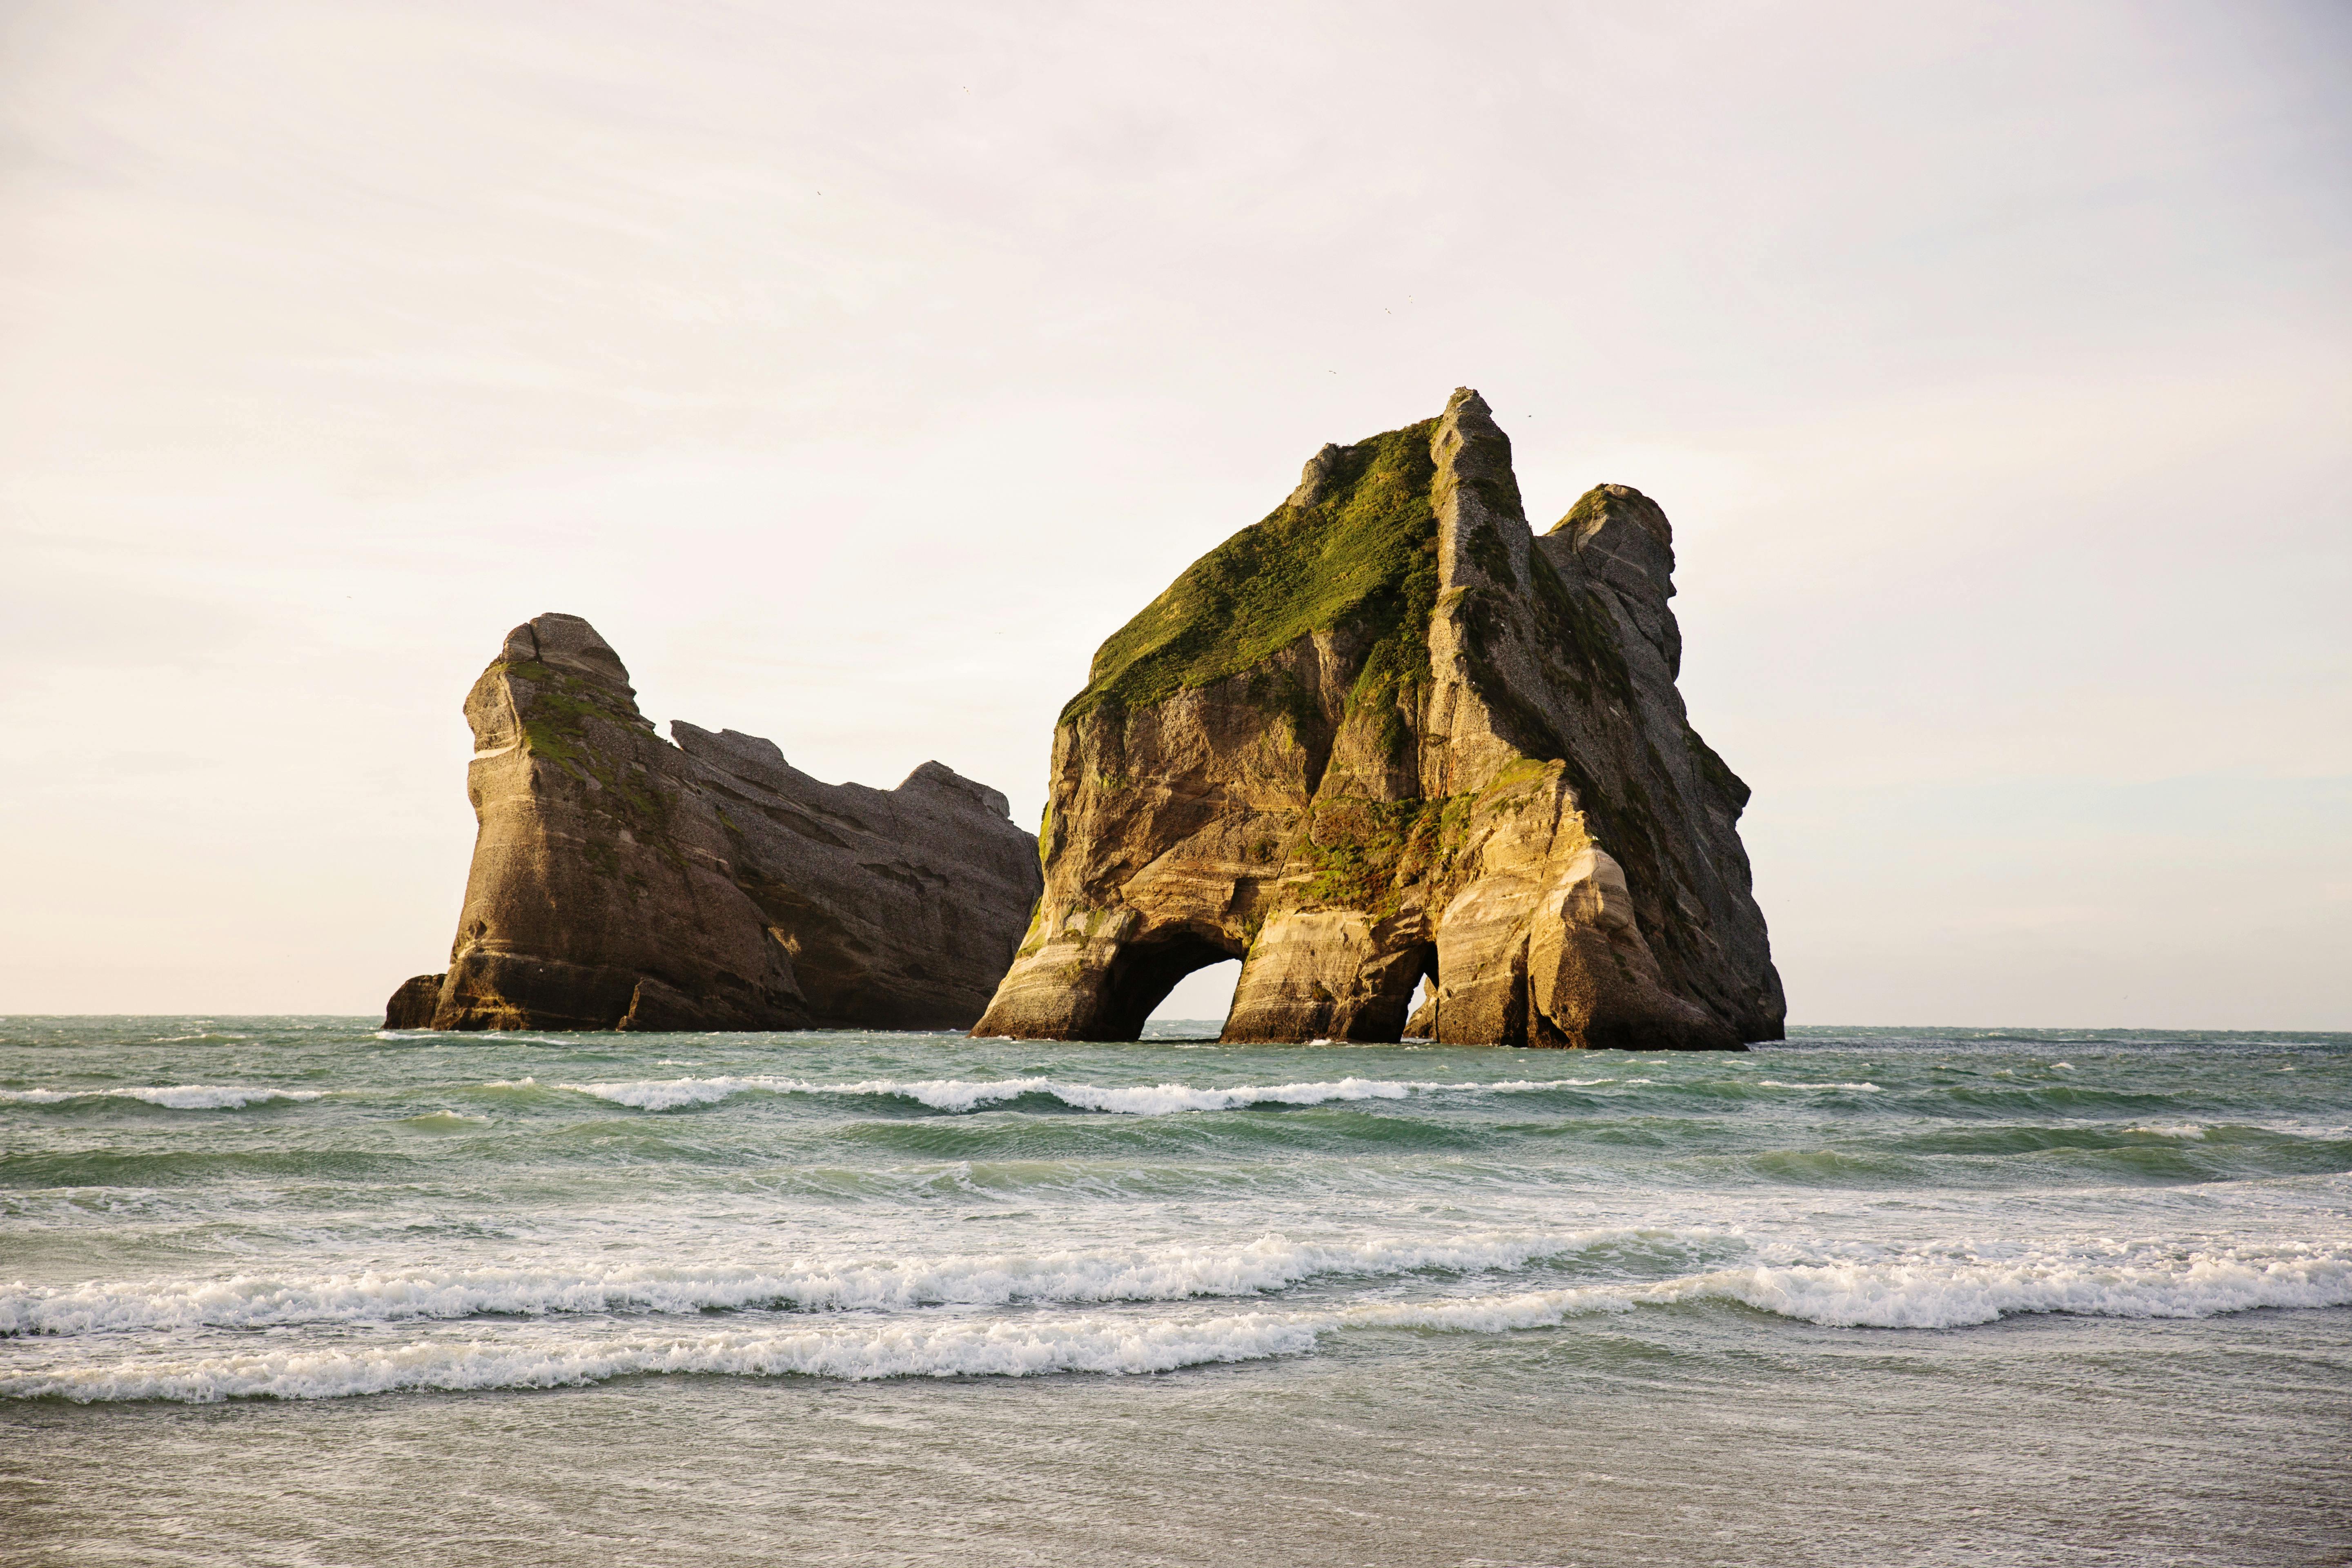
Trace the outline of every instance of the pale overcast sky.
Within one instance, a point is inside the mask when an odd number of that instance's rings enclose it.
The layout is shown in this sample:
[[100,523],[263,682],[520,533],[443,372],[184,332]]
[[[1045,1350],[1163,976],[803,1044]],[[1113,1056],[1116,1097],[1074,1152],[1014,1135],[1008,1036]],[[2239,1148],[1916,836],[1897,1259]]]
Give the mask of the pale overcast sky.
[[[1098,641],[1202,552],[1279,501],[1313,450],[1433,415],[1457,384],[1481,387],[1511,433],[1539,529],[1595,481],[1637,485],[1675,519],[1694,721],[1756,791],[1744,827],[1795,1023],[2352,1028],[2352,8],[2336,0],[2021,4],[724,5],[615,0],[206,4],[12,0],[0,29],[0,1011],[362,1012],[446,955],[472,840],[461,696],[512,624],[548,609],[589,616],[628,661],[648,715],[761,732],[816,775],[887,785],[934,756],[1040,812],[1052,721]],[[1217,971],[1188,982],[1176,1013],[1222,1009]]]

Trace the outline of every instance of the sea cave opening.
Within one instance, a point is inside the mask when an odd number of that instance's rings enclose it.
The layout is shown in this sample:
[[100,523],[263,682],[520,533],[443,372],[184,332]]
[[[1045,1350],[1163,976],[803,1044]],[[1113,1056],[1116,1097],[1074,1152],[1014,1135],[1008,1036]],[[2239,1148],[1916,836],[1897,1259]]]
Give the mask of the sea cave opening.
[[1215,936],[1181,928],[1156,932],[1126,943],[1111,963],[1108,974],[1105,1031],[1099,1037],[1109,1039],[1139,1038],[1145,1022],[1155,1015],[1187,975],[1240,958]]
[[[1408,1001],[1401,1038],[1429,1039],[1435,1037],[1435,1004],[1440,985],[1437,949],[1433,942],[1425,946],[1420,954],[1418,977]],[[1417,1022],[1423,1026],[1418,1030],[1414,1026]]]
[[1180,1022],[1199,1024],[1203,1033],[1217,1034],[1230,1011],[1241,968],[1241,960],[1228,957],[1211,963],[1182,977],[1151,1013],[1149,1022],[1158,1024]]

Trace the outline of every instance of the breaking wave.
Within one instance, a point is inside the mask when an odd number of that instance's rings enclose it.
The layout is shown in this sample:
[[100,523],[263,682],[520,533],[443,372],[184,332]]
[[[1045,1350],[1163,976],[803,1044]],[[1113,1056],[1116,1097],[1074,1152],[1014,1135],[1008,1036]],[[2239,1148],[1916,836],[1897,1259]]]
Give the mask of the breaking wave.
[[1545,1237],[1481,1234],[1437,1243],[1389,1239],[1310,1243],[1269,1235],[1247,1243],[955,1256],[929,1259],[839,1259],[776,1269],[641,1266],[572,1271],[494,1268],[280,1278],[260,1277],[0,1289],[0,1335],[87,1333],[131,1329],[191,1327],[247,1328],[320,1321],[365,1321],[589,1312],[688,1313],[776,1306],[808,1310],[901,1310],[932,1305],[1005,1305],[1019,1302],[1161,1301],[1265,1294],[1319,1277],[1381,1278],[1423,1271],[1467,1273],[1511,1268],[1579,1253],[1638,1251],[1686,1263],[1711,1235],[1618,1228]]
[[207,1110],[236,1109],[278,1101],[299,1102],[325,1098],[327,1091],[286,1089],[242,1086],[180,1085],[74,1089],[0,1089],[0,1102],[45,1105],[80,1100],[127,1099],[171,1110]]
[[1489,1334],[1554,1327],[1578,1315],[1712,1301],[1839,1328],[1952,1329],[2032,1312],[2146,1318],[2194,1318],[2267,1307],[2323,1307],[2352,1303],[2352,1260],[2318,1255],[2244,1258],[2218,1256],[2097,1265],[2028,1259],[1996,1265],[1753,1267],[1712,1270],[1669,1280],[1356,1304],[1325,1310],[1152,1316],[1107,1311],[979,1319],[935,1314],[762,1324],[713,1332],[639,1331],[536,1341],[429,1338],[392,1344],[284,1349],[56,1366],[0,1375],[0,1395],[83,1402],[333,1398],[398,1391],[546,1387],[645,1374],[808,1375],[845,1379],[1162,1373],[1188,1366],[1309,1354],[1323,1337],[1346,1331],[1396,1331]]

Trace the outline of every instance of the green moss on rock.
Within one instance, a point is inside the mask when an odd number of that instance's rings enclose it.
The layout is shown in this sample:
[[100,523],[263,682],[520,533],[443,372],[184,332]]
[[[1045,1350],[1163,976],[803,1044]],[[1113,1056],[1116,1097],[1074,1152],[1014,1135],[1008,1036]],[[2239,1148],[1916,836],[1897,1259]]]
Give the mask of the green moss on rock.
[[1286,669],[1272,668],[1252,671],[1245,676],[1243,689],[1244,700],[1259,711],[1283,719],[1293,744],[1304,746],[1321,716],[1313,698],[1301,682]]
[[529,720],[521,723],[525,749],[567,767],[573,766],[587,754],[587,749],[575,730],[545,721]]
[[1389,801],[1343,796],[1318,806],[1297,852],[1314,873],[1304,892],[1302,908],[1358,909],[1377,921],[1396,914],[1409,887],[1450,872],[1475,797],[1465,795]]
[[1068,723],[1100,709],[1135,710],[1153,706],[1181,689],[1202,688],[1255,667],[1311,633],[1354,627],[1371,639],[1349,706],[1428,679],[1427,628],[1435,599],[1437,521],[1429,495],[1435,468],[1428,448],[1434,421],[1426,421],[1337,450],[1319,494],[1305,507],[1285,506],[1211,551],[1102,646],[1094,659],[1088,686],[1064,709],[1060,721]]

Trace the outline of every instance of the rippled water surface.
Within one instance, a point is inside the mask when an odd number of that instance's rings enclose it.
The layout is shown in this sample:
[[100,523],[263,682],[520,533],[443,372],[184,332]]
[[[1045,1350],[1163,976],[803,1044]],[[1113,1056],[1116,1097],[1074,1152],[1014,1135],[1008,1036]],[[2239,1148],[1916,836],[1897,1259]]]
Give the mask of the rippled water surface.
[[63,1563],[2259,1563],[2352,1560],[2352,1037],[1822,1030],[1744,1056],[1218,1046],[1180,1025],[1136,1046],[1045,1046],[909,1035],[440,1037],[381,1033],[354,1019],[0,1020],[0,1555]]

